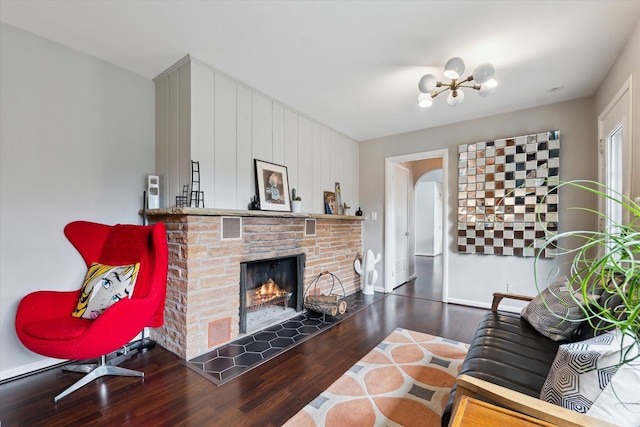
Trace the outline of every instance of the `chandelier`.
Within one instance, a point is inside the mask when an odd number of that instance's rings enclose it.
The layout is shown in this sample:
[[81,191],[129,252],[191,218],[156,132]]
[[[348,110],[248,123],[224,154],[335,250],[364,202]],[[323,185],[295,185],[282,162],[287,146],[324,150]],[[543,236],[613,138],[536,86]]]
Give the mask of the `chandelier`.
[[465,68],[464,61],[458,57],[453,57],[445,65],[444,76],[452,80],[448,83],[439,82],[433,74],[426,74],[419,81],[418,86],[420,93],[418,97],[418,105],[423,108],[430,107],[433,103],[432,99],[445,91],[450,90],[447,100],[448,105],[455,106],[461,103],[464,99],[464,93],[460,88],[470,88],[478,91],[479,95],[485,97],[492,94],[497,86],[497,82],[493,77],[495,71],[493,65],[489,63],[483,63],[477,66],[472,75],[462,78]]

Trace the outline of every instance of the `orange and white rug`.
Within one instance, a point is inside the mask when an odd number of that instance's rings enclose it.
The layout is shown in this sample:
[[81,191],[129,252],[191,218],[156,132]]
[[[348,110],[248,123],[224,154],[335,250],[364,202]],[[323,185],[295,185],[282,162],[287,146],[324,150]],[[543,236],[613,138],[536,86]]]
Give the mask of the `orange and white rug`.
[[316,398],[285,423],[285,427],[390,426],[439,426],[442,412],[469,346],[465,344],[435,336],[409,330],[398,328]]

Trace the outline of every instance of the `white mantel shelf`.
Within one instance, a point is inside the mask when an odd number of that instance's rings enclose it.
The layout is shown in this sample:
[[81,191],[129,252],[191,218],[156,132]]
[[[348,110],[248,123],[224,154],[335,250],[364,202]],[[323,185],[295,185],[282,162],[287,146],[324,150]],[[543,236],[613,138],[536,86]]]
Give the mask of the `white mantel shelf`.
[[[209,208],[177,207],[171,208],[151,209],[146,211],[146,216],[223,216],[246,217],[264,217],[287,218],[309,218],[333,220],[348,220],[365,221],[365,216],[341,215],[322,214],[310,213],[298,213],[275,211],[243,210],[232,210]],[[144,212],[139,211],[140,215]]]

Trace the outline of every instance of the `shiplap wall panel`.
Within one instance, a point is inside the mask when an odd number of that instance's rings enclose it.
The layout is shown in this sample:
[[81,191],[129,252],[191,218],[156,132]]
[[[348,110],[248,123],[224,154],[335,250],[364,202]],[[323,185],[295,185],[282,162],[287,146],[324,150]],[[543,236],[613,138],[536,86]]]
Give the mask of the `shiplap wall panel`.
[[226,209],[234,209],[238,208],[237,191],[237,154],[236,150],[237,130],[237,100],[237,86],[234,81],[218,73],[215,78],[215,166],[213,171],[215,178],[215,196],[212,207]]
[[272,100],[258,93],[252,92],[252,152],[255,159],[271,162],[273,161],[273,117]]
[[[180,69],[169,77],[169,151],[168,149],[169,156],[168,169],[167,173],[170,178],[168,181],[168,192],[170,196],[169,203],[173,206],[175,199],[175,195],[179,194],[181,190],[180,181],[180,135],[179,131],[180,105],[179,99],[180,79]],[[160,191],[164,191],[161,187]]]
[[252,119],[252,94],[250,90],[244,86],[238,84],[237,89],[237,171],[236,179],[237,181],[237,208],[242,209],[246,209],[253,195],[255,195],[255,171],[252,150],[252,133],[251,129]]
[[357,198],[359,186],[358,174],[352,174],[352,168],[359,163],[358,154],[358,146],[355,144],[350,144],[348,139],[343,136],[339,136],[338,151],[343,159],[342,168],[343,179],[345,183],[342,190],[343,192],[343,199],[351,208],[350,213],[353,215],[357,209],[356,205],[358,202]]
[[286,164],[285,159],[284,130],[284,107],[280,104],[276,102],[272,102],[272,125],[273,147],[273,151],[272,162],[277,164],[284,165]]
[[318,196],[313,194],[313,165],[314,163],[312,154],[313,148],[312,122],[305,117],[299,116],[298,121],[298,192],[302,199],[302,211],[307,212],[322,212],[314,210],[314,199]]
[[155,133],[156,137],[155,156],[155,173],[159,175],[160,197],[160,206],[169,206],[169,190],[170,175],[167,173],[169,169],[169,111],[170,107],[169,98],[169,77],[165,77],[156,83],[156,103],[155,108],[156,114]]
[[335,182],[339,181],[339,177],[334,172],[334,166],[335,156],[332,156],[332,134],[327,128],[321,128],[320,131],[321,166],[321,170],[329,173],[322,173],[322,182],[323,190],[329,191],[333,191],[335,187]]
[[161,207],[175,206],[175,196],[181,193],[182,185],[190,183],[191,176],[191,158],[201,161],[201,188],[205,193],[206,208],[246,209],[255,191],[254,158],[287,166],[291,189],[295,187],[303,200],[303,212],[324,213],[323,191],[333,191],[335,181],[341,182],[343,190],[343,200],[353,205],[358,203],[358,143],[300,114],[198,61],[186,57],[155,79],[157,87],[157,122],[156,172],[161,178]]
[[178,166],[179,186],[191,182],[191,86],[191,63],[187,63],[180,68],[179,73],[178,108],[179,114],[178,120],[179,148],[179,162]]
[[[312,134],[312,167],[313,185],[312,189],[313,203],[313,212],[324,212],[324,205],[323,192],[326,190],[330,191],[330,188],[325,187],[324,182],[328,182],[331,178],[328,169],[323,169],[321,139],[321,126],[315,122],[311,122]],[[325,179],[323,179],[323,175],[327,175]]]
[[298,176],[299,176],[299,171],[298,167],[299,163],[298,156],[298,116],[292,110],[285,108],[283,120],[284,120],[284,165],[287,165],[290,188],[296,188],[298,195],[302,197]]
[[329,153],[329,169],[334,181],[332,184],[335,188],[335,182],[339,182],[340,184],[342,196],[341,197],[342,202],[347,201],[343,192],[349,186],[345,179],[343,168],[344,155],[341,154],[338,146],[339,142],[338,135],[332,133],[327,135],[328,140],[327,149]]
[[204,195],[205,207],[212,207],[216,198],[216,188],[214,176],[215,160],[215,141],[214,137],[215,111],[215,75],[198,63],[192,62],[191,67],[191,160],[199,161],[200,177],[200,190],[206,190]]

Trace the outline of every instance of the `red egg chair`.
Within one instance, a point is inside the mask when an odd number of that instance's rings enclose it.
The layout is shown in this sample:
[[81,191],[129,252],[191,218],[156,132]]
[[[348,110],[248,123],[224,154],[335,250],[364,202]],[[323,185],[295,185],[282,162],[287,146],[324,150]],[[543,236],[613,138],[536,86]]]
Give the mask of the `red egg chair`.
[[17,311],[15,325],[18,337],[25,347],[38,354],[59,359],[84,360],[99,358],[99,364],[66,366],[66,370],[88,373],[84,377],[54,398],[55,402],[97,378],[107,375],[144,376],[144,373],[114,366],[131,356],[131,350],[140,349],[143,345],[130,342],[147,327],[158,327],[163,324],[168,262],[168,250],[165,226],[162,222],[151,226],[127,225],[112,226],[84,221],[76,221],[67,225],[64,230],[65,235],[80,253],[88,267],[95,263],[116,266],[139,263],[135,285],[129,298],[124,298],[109,307],[95,319],[71,316],[78,305],[82,289],[74,291],[38,291],[27,295],[20,302]]

